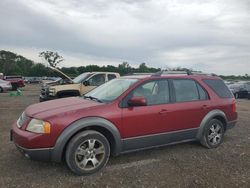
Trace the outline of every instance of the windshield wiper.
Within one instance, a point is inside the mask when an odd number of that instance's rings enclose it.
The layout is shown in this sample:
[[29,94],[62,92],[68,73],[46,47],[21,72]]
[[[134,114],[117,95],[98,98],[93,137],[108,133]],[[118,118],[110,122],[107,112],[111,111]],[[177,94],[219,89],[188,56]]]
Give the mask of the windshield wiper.
[[94,100],[98,102],[103,103],[103,101],[95,97],[91,96],[84,96],[85,99],[88,98],[92,100]]

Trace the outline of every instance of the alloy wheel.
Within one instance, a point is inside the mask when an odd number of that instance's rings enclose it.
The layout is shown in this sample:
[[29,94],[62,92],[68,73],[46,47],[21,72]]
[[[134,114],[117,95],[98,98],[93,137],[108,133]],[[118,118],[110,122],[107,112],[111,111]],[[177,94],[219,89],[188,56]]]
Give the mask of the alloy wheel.
[[105,149],[104,145],[100,140],[96,139],[88,139],[79,145],[75,153],[75,161],[78,167],[83,170],[88,171],[93,170],[98,167],[102,163],[105,158]]
[[219,143],[220,143],[220,142],[222,138],[222,129],[221,125],[217,124],[213,124],[210,128],[208,134],[208,140],[211,145],[215,145]]

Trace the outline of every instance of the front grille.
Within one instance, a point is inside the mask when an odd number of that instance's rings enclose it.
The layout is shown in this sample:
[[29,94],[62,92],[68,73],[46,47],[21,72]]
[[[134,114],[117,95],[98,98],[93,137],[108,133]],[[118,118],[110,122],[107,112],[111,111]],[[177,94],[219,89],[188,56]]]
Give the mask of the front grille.
[[27,122],[28,118],[28,117],[24,111],[21,116],[19,118],[17,122],[17,126],[20,128]]

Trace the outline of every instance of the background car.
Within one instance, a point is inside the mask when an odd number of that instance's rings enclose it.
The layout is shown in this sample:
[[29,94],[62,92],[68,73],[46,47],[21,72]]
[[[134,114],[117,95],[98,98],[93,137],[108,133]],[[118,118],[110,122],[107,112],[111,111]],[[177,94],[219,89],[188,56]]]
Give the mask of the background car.
[[41,93],[39,98],[40,102],[51,100],[59,98],[63,98],[75,96],[81,96],[100,85],[115,78],[116,78],[120,77],[119,73],[109,72],[86,72],[80,75],[73,79],[61,72],[60,72],[63,78],[56,81],[45,84],[42,84]]
[[33,77],[29,78],[26,78],[26,83],[31,84],[35,84],[42,83],[42,79],[38,77]]
[[250,89],[250,83],[248,82],[239,82],[241,83],[236,83],[228,85],[229,88],[234,95],[236,99],[239,98],[247,98],[249,97]]
[[2,80],[1,78],[0,80],[0,93],[4,92],[5,91],[11,90],[12,88],[12,86],[10,82]]
[[25,86],[25,82],[22,76],[4,76],[4,80],[9,81],[11,83],[12,87],[13,90],[17,90],[18,88],[23,87]]

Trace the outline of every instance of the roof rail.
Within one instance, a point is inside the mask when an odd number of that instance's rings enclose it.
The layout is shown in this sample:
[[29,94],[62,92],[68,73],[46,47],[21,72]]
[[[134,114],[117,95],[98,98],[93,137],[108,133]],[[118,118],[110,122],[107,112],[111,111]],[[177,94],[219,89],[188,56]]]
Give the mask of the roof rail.
[[189,72],[187,71],[169,71],[164,70],[157,72],[151,76],[160,76],[166,74],[182,74],[189,75]]
[[137,75],[152,75],[156,73],[129,73],[127,74],[126,75],[126,76]]
[[151,76],[159,76],[169,74],[177,74],[192,75],[207,75],[212,76],[216,76],[218,75],[211,73],[213,74],[209,73],[204,73],[200,71],[192,71],[188,70],[184,71],[169,71],[164,70],[157,72]]

